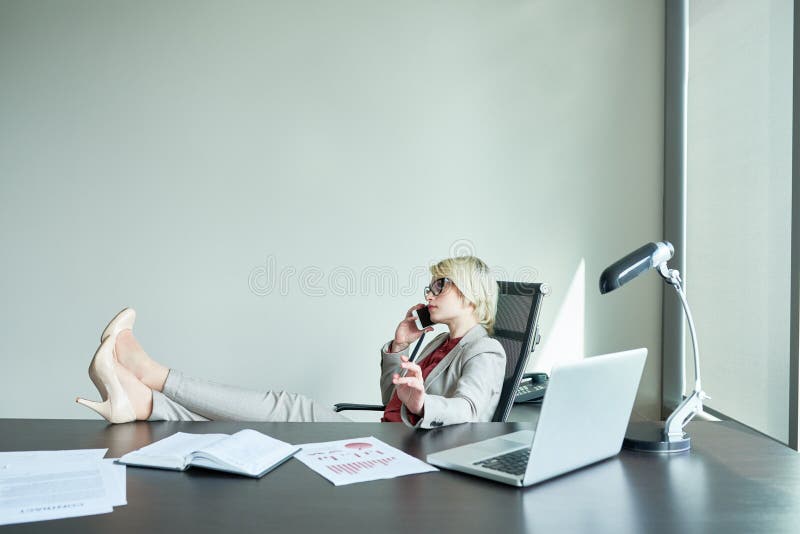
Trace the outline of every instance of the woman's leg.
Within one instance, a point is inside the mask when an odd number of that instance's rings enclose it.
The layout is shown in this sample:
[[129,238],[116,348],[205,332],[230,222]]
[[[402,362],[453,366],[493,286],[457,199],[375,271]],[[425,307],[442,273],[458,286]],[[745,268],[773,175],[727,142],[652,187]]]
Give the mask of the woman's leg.
[[[116,359],[153,392],[152,413],[161,418],[201,417],[212,420],[311,422],[351,420],[333,411],[331,407],[319,404],[304,396],[283,392],[259,392],[191,378],[158,363],[147,354],[135,338],[131,330],[124,330],[118,335],[115,347]],[[174,404],[169,404],[166,400],[171,400]]]
[[114,353],[117,361],[134,374],[137,379],[154,391],[161,392],[167,377],[169,369],[152,359],[143,349],[134,336],[132,330],[126,329],[119,333],[116,340]]
[[152,411],[147,421],[207,421],[210,420],[187,409],[178,403],[167,397],[163,393],[156,391],[152,391]]
[[152,390],[135,377],[128,369],[118,363],[115,367],[115,372],[133,408],[137,420],[162,421],[208,421],[208,419],[187,409],[167,397],[161,392]]
[[264,392],[244,389],[189,377],[174,369],[170,369],[163,388],[163,394],[180,405],[193,412],[213,420],[257,421],[276,422],[335,422],[350,421],[349,419],[333,411],[331,407],[318,403],[304,396],[292,393],[268,391]]

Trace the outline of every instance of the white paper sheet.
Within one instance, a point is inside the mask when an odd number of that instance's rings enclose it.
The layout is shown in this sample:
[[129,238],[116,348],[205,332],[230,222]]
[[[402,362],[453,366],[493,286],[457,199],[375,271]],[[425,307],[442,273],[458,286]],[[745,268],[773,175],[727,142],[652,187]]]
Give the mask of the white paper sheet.
[[10,463],[0,473],[0,524],[6,524],[111,512],[112,506],[106,487],[106,480],[99,460],[79,460],[70,462]]
[[86,459],[90,460],[95,459],[99,460],[104,457],[108,449],[76,449],[74,450],[36,451],[18,451],[0,452],[0,468],[8,464],[27,461],[32,462],[60,460]]
[[367,437],[320,443],[298,445],[303,449],[294,456],[309,467],[330,481],[336,486],[381,479],[387,479],[412,474],[438,471],[438,469],[387,444],[371,436]]
[[111,471],[108,475],[110,479],[114,481],[110,490],[109,495],[113,507],[127,505],[126,492],[126,466],[121,464],[115,464],[115,459],[104,459],[102,464],[104,469]]
[[63,451],[25,451],[0,453],[0,525],[98,514],[111,512],[113,507],[126,504],[126,483],[125,466],[112,464],[112,460],[101,459],[108,449],[91,449]]

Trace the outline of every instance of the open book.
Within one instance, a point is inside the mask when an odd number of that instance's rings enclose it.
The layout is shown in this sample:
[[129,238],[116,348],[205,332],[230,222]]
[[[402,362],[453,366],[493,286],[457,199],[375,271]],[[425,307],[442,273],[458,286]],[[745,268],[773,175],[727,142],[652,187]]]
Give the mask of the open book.
[[192,466],[218,470],[252,477],[259,478],[293,456],[300,448],[273,438],[251,429],[245,429],[232,435],[220,434],[192,434],[179,432],[145,447],[129,453],[119,458],[118,462],[127,465],[177,470],[183,471]]

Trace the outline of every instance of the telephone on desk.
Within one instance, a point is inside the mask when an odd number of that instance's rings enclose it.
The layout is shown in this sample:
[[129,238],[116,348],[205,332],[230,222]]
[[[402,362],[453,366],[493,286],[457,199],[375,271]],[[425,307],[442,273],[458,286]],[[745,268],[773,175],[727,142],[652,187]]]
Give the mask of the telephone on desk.
[[547,382],[549,378],[547,373],[525,373],[522,378],[516,392],[514,403],[541,402],[546,392]]

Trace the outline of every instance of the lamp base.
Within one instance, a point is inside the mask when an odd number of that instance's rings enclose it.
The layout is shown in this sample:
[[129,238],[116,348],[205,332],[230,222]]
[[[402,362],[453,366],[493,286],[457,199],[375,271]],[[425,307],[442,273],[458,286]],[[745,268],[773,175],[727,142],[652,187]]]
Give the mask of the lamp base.
[[690,437],[684,433],[684,437],[682,439],[671,441],[666,440],[664,433],[664,422],[652,422],[638,422],[629,424],[622,446],[626,449],[640,452],[659,453],[673,453],[687,451],[691,448]]

